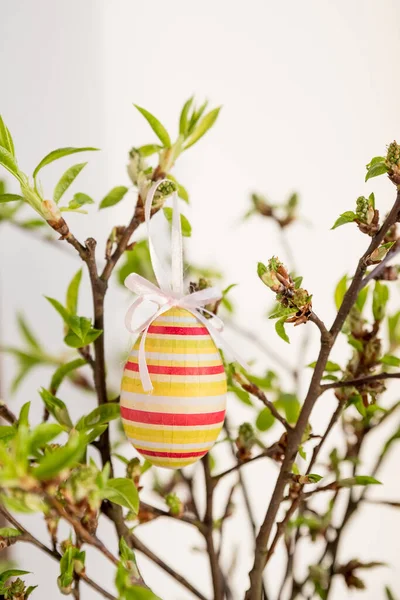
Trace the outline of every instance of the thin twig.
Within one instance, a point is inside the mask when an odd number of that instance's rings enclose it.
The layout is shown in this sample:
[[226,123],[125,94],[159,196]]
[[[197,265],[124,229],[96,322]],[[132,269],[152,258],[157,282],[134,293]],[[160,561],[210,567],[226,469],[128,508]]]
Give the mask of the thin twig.
[[378,277],[384,269],[388,262],[390,262],[394,256],[400,252],[400,244],[398,241],[396,244],[387,254],[381,261],[370,273],[366,275],[362,281],[361,285],[361,289],[367,285],[370,281]]
[[17,421],[17,417],[14,414],[7,406],[4,402],[5,401],[0,401],[0,418],[2,418],[8,422],[8,423],[13,424]]
[[[59,562],[63,556],[55,549],[49,548],[32,535],[22,524],[13,517],[3,505],[0,505],[0,512],[6,519],[10,523],[24,535],[22,541],[30,543]],[[105,590],[98,584],[90,578],[85,573],[81,573],[78,577],[85,582],[91,587],[97,591],[100,595],[109,600],[117,600],[117,598]]]
[[82,540],[98,549],[103,555],[115,565],[117,565],[119,561],[105,546],[97,536],[90,534],[87,529],[83,526],[81,522],[67,512],[59,501],[54,497],[45,492],[44,496],[47,502],[55,509],[57,513],[73,527],[76,533]]
[[279,412],[271,401],[269,401],[265,394],[258,386],[251,382],[247,382],[242,379],[240,374],[236,379],[243,389],[263,402],[264,405],[269,409],[271,413],[283,426],[287,431],[291,431],[292,428],[283,416]]
[[206,493],[206,508],[203,521],[205,528],[204,535],[207,547],[212,578],[214,594],[214,600],[223,600],[224,594],[224,584],[218,558],[218,555],[216,551],[213,536],[213,505],[214,483],[210,470],[209,457],[207,454],[202,460],[204,470]]
[[400,378],[400,373],[388,373],[385,372],[342,381],[332,382],[328,384],[320,385],[321,392],[331,389],[347,387],[359,387],[377,381],[382,381],[388,379],[396,379]]
[[118,536],[124,538],[128,545],[143,554],[167,573],[176,581],[191,592],[194,595],[201,600],[207,600],[205,596],[191,584],[188,580],[173,569],[144,544],[137,536],[130,531],[124,521],[122,512],[119,511],[117,506],[105,501],[102,506],[102,511],[115,525]]

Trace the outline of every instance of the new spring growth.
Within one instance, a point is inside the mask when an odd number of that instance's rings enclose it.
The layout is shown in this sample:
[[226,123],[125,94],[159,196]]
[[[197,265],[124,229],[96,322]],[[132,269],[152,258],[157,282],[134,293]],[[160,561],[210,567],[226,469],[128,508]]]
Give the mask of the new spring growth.
[[375,207],[375,202],[374,195],[373,193],[367,198],[361,195],[356,202],[356,222],[360,231],[373,237],[379,228],[379,211]]
[[387,169],[388,175],[390,179],[396,186],[400,186],[400,147],[395,140],[387,147],[387,153],[385,161],[385,165]]
[[238,432],[238,436],[235,442],[237,449],[238,449],[237,456],[241,461],[245,461],[251,459],[251,452],[253,447],[257,442],[254,430],[250,423],[244,423],[240,425]]
[[142,469],[140,460],[136,457],[129,461],[126,467],[126,477],[132,480],[137,488],[139,487],[140,479],[142,473]]
[[95,532],[97,528],[99,510],[102,500],[99,491],[99,472],[97,468],[94,464],[89,464],[78,468],[72,471],[70,475],[60,488],[60,493],[65,502],[71,506],[75,514],[81,518],[82,522],[91,533]]
[[258,263],[258,274],[263,283],[275,293],[277,302],[281,305],[284,310],[278,309],[270,318],[278,317],[283,318],[285,322],[292,323],[296,326],[306,322],[311,315],[312,308],[311,297],[307,291],[300,286],[301,282],[300,278],[293,280],[285,267],[277,257],[272,257],[266,266],[262,263]]
[[171,514],[175,516],[180,517],[182,516],[184,511],[184,507],[183,503],[176,493],[169,493],[165,498],[166,503],[169,508]]
[[255,213],[257,213],[265,217],[268,217],[272,219],[283,229],[285,228],[298,218],[298,211],[299,199],[296,193],[291,194],[285,203],[279,206],[271,204],[265,197],[257,193],[253,193],[251,196],[253,207],[247,212],[246,217],[248,217]]

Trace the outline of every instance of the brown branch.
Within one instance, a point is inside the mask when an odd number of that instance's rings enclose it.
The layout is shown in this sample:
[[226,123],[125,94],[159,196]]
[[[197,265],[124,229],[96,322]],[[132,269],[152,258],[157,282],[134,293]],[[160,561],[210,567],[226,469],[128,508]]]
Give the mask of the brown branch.
[[214,600],[223,600],[224,596],[224,583],[219,563],[218,556],[214,543],[213,534],[213,498],[215,485],[210,470],[209,457],[207,454],[202,460],[204,470],[206,493],[206,508],[203,521],[205,528],[204,535],[207,547],[212,578],[214,594]]
[[223,478],[237,471],[246,465],[254,462],[258,460],[267,457],[271,457],[272,459],[276,455],[278,451],[282,452],[282,446],[277,442],[269,447],[259,454],[247,460],[242,462],[238,461],[235,465],[224,471],[212,477],[215,485]]
[[[55,549],[49,548],[32,535],[26,528],[13,517],[3,505],[0,505],[0,512],[6,519],[10,523],[24,535],[16,538],[16,541],[21,541],[30,543],[59,562],[63,556]],[[79,579],[84,581],[101,595],[110,600],[117,600],[116,597],[109,593],[84,573],[78,575]]]
[[[58,500],[54,497],[45,492],[44,496],[46,500],[56,511],[56,512],[74,528],[75,532],[81,540],[96,548],[109,560],[115,565],[118,565],[118,560],[106,547],[97,536],[89,533],[79,520],[69,514]],[[141,580],[137,585],[142,585]]]
[[266,561],[268,541],[283,497],[286,484],[299,446],[313,408],[321,392],[320,384],[331,349],[351,309],[357,298],[368,263],[370,255],[381,243],[389,230],[397,221],[400,209],[400,190],[398,190],[395,202],[388,216],[380,229],[372,239],[367,249],[359,261],[356,271],[351,284],[345,295],[336,317],[329,332],[320,327],[321,335],[321,348],[307,394],[295,427],[288,435],[288,442],[286,454],[263,522],[257,537],[254,564],[250,574],[251,585],[246,595],[246,600],[260,600],[262,593],[262,575]]
[[7,406],[4,402],[5,401],[0,401],[0,418],[2,418],[6,421],[11,424],[14,424],[17,420],[17,418],[14,414]]
[[129,546],[142,553],[153,562],[194,595],[201,600],[207,600],[205,596],[199,591],[184,577],[178,573],[160,558],[151,550],[134,534],[130,531],[124,521],[122,512],[119,507],[108,502],[104,502],[102,506],[102,511],[115,525],[117,533],[120,538],[123,537]]
[[396,379],[400,378],[400,373],[388,373],[384,372],[378,374],[360,377],[358,378],[335,382],[327,384],[321,385],[321,393],[327,390],[331,389],[347,387],[359,387],[367,384],[373,382],[380,381],[388,379]]
[[361,285],[361,289],[367,285],[371,280],[378,278],[381,273],[384,269],[388,262],[390,262],[394,256],[400,252],[400,244],[398,240],[397,243],[389,251],[386,255],[376,267],[368,274],[364,278]]
[[174,519],[194,526],[201,530],[202,530],[203,526],[202,522],[186,514],[176,515],[170,512],[141,501],[140,504],[140,508],[148,512],[157,517],[165,517]]
[[264,405],[269,409],[271,413],[284,427],[287,431],[291,431],[292,428],[283,416],[279,412],[276,408],[274,404],[267,399],[266,395],[258,386],[251,382],[245,382],[242,377],[239,375],[235,378],[243,389],[263,402]]
[[[241,462],[237,456],[235,444],[232,441],[230,426],[227,414],[225,417],[224,426],[223,426],[228,438],[232,456],[235,460],[236,464],[233,469],[229,469],[230,472],[238,471],[238,480],[241,490],[252,534],[255,542],[257,533],[256,521],[250,501],[250,494],[245,481],[241,466],[259,458],[261,458],[261,454],[246,462]],[[268,600],[268,595],[264,582],[263,585],[263,600]],[[219,474],[223,477],[228,473],[226,472]]]

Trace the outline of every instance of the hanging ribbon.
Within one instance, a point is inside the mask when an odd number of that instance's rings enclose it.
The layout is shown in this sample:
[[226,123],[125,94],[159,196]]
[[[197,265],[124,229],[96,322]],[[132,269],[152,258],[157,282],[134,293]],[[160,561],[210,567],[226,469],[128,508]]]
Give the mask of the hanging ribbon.
[[[221,336],[224,327],[220,318],[204,308],[205,306],[221,299],[222,295],[218,288],[212,287],[186,295],[184,294],[183,273],[183,247],[181,227],[181,221],[177,193],[173,193],[173,210],[171,240],[171,276],[166,272],[158,256],[151,237],[150,224],[151,211],[154,195],[159,185],[168,180],[164,179],[153,184],[149,190],[146,199],[144,209],[151,263],[158,286],[134,272],[125,279],[125,286],[135,293],[138,297],[128,310],[125,319],[125,325],[130,332],[135,334],[142,333],[138,356],[139,374],[144,391],[151,392],[153,388],[146,361],[145,348],[146,337],[150,326],[155,319],[173,307],[177,307],[185,309],[196,317],[208,330],[215,343],[248,371],[248,366]],[[153,315],[139,326],[135,328],[132,327],[132,319],[136,311],[145,300],[158,305]],[[210,315],[211,319],[206,318],[203,313]]]

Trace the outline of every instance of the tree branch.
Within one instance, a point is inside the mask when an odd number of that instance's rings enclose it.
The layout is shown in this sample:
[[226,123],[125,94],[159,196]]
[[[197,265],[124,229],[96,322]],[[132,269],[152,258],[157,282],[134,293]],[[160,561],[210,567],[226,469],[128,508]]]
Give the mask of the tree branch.
[[400,209],[400,190],[398,190],[395,202],[388,216],[380,229],[372,239],[367,249],[359,261],[356,271],[351,284],[345,295],[337,315],[329,332],[320,327],[321,335],[321,347],[309,388],[295,428],[288,435],[288,442],[286,454],[275,486],[265,518],[257,537],[254,564],[250,574],[251,585],[246,595],[246,600],[260,600],[262,593],[262,574],[266,561],[268,541],[284,494],[284,490],[299,446],[311,413],[316,401],[320,394],[320,384],[331,349],[351,309],[357,298],[368,263],[369,256],[381,243],[389,230],[397,221]]
[[213,497],[215,485],[210,471],[209,458],[207,454],[202,460],[204,470],[206,493],[206,508],[203,522],[205,527],[204,533],[210,565],[214,592],[214,600],[223,600],[224,594],[224,584],[218,558],[218,555],[215,548],[213,536]]
[[378,381],[382,381],[388,379],[396,379],[400,378],[400,373],[387,373],[382,373],[341,381],[325,384],[321,386],[321,393],[330,389],[340,388],[347,387],[360,387],[369,383]]
[[[0,505],[0,512],[5,518],[9,522],[23,534],[24,539],[20,540],[22,541],[30,543],[59,562],[63,556],[55,549],[53,550],[49,548],[32,535],[29,531],[24,528],[22,524],[17,521],[8,511],[3,505]],[[109,600],[117,600],[117,598],[105,590],[93,580],[88,577],[85,573],[82,573],[77,576],[100,594],[100,595]]]
[[2,418],[6,421],[11,424],[13,424],[17,421],[17,417],[14,414],[7,406],[4,401],[0,401],[0,418]]

